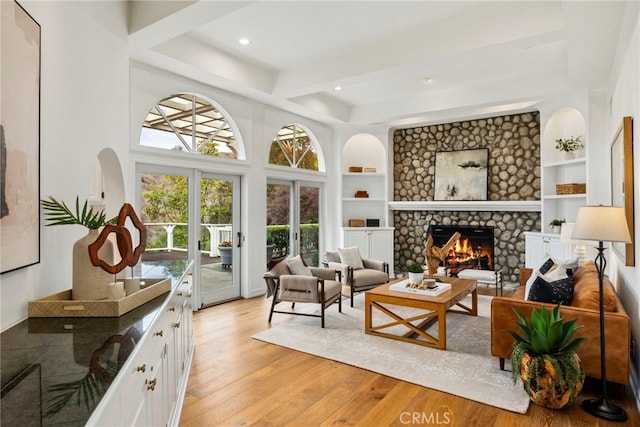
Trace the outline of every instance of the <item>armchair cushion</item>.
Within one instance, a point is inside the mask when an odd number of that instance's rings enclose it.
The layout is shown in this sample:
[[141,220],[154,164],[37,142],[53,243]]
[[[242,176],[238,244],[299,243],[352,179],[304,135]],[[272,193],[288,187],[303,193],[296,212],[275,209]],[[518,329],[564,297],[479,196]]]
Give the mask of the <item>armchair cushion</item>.
[[300,255],[296,255],[295,257],[287,258],[286,262],[288,267],[291,272],[291,274],[296,275],[311,276],[313,275],[310,269],[304,263]]
[[353,270],[353,287],[360,287],[380,284],[388,282],[388,275],[386,272],[367,268],[368,269]]
[[376,260],[370,259],[362,259],[363,264],[364,268],[369,269],[373,269],[381,271],[385,271],[385,261]]
[[319,302],[318,293],[318,278],[312,276],[296,275],[282,275],[279,279],[278,299],[293,302]]
[[357,246],[345,248],[338,248],[338,251],[340,258],[341,263],[346,264],[353,268],[355,270],[364,268],[363,262]]

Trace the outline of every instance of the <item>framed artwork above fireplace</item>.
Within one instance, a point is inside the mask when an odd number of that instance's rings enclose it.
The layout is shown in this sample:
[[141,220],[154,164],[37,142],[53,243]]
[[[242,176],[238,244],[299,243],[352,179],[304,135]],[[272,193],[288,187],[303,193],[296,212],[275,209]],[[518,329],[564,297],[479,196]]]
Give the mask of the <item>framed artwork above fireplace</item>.
[[446,151],[436,152],[435,167],[435,183],[434,200],[438,201],[451,200],[487,200],[488,192],[488,149],[475,149],[473,150]]

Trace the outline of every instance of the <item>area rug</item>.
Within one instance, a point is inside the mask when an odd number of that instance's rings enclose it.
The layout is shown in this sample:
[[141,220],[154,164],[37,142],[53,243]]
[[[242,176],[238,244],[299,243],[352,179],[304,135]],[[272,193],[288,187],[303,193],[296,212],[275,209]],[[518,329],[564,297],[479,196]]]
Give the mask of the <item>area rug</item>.
[[[354,308],[349,307],[349,301],[345,298],[341,314],[334,305],[326,311],[326,322],[324,330],[320,326],[320,318],[276,314],[271,328],[253,335],[256,339],[372,371],[384,375],[517,413],[526,413],[530,401],[520,383],[512,384],[510,372],[499,370],[498,359],[490,355],[490,296],[478,296],[478,317],[447,313],[447,350],[439,350],[391,339],[364,334],[364,299],[362,294],[355,298]],[[374,310],[374,324],[389,321],[386,316]],[[437,336],[437,324],[429,332]],[[470,297],[462,302],[470,305]]]

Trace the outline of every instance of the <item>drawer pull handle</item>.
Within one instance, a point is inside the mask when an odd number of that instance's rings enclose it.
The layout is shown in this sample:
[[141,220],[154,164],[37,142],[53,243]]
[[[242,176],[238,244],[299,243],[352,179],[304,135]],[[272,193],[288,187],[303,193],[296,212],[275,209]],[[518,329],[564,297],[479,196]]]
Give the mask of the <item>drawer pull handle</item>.
[[162,337],[163,335],[163,331],[161,330],[159,331],[154,334],[155,336],[159,336]]
[[175,311],[175,307],[170,307],[168,310],[168,311],[173,312]]
[[157,379],[155,378],[149,382],[147,386],[147,389],[153,391],[154,391],[157,381]]
[[176,295],[178,296],[182,296],[183,295],[182,292],[177,292]]
[[146,370],[146,364],[144,364],[142,365],[137,367],[136,370],[136,371],[141,372],[145,372]]
[[173,324],[174,328],[179,328],[180,326],[180,322],[177,322]]

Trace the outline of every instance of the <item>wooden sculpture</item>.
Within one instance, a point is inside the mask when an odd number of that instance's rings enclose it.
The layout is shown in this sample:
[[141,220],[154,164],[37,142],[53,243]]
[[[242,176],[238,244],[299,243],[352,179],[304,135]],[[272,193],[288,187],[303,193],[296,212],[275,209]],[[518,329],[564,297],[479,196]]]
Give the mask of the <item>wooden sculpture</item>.
[[[144,225],[137,216],[131,204],[125,203],[120,210],[116,226],[110,223],[104,227],[95,242],[88,246],[90,260],[94,266],[99,266],[105,271],[114,274],[118,273],[128,266],[133,267],[136,265],[145,249],[146,243],[146,229]],[[120,263],[113,265],[101,259],[98,253],[111,233],[115,233],[118,250],[121,257]],[[125,224],[127,219],[130,219],[134,227],[139,233],[139,243],[137,247],[133,248],[133,241],[130,233]]]
[[431,234],[428,236],[425,251],[425,258],[429,274],[433,275],[437,274],[439,265],[446,257],[449,251],[455,244],[457,240],[461,237],[460,233],[455,232],[446,244],[440,248],[434,246],[433,238]]

